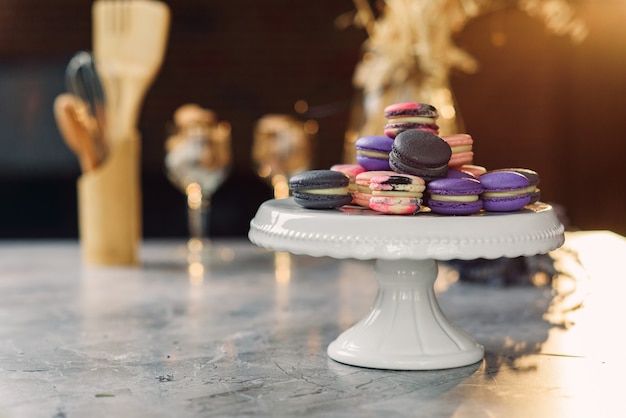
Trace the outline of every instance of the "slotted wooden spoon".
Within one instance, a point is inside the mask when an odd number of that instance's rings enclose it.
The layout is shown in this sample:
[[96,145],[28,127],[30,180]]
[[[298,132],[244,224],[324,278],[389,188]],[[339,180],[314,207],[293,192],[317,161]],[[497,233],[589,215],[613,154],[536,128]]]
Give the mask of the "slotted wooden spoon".
[[113,141],[127,139],[135,135],[141,108],[146,92],[153,82],[161,66],[165,52],[170,24],[170,11],[168,6],[161,1],[147,0],[96,0],[92,6],[93,40],[93,53],[98,73],[102,83],[106,98],[106,115],[109,140]]

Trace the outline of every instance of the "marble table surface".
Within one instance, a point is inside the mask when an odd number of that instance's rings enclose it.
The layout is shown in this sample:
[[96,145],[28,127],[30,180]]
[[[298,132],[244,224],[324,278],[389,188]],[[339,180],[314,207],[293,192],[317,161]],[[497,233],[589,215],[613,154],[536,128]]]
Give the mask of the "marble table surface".
[[79,245],[74,241],[0,241],[0,418],[27,417],[284,417],[295,416],[344,417],[557,417],[624,416],[621,385],[624,369],[622,326],[626,272],[626,239],[608,231],[567,233],[565,246],[551,254],[558,275],[546,277],[551,284],[540,286],[522,285],[505,287],[459,281],[455,269],[442,263],[436,285],[437,297],[444,313],[485,347],[485,360],[473,365],[445,370],[423,371],[371,370],[340,364],[327,357],[326,347],[337,335],[367,314],[378,289],[370,261],[340,260],[277,253],[256,247],[245,240],[216,240],[202,261],[190,256],[184,241],[147,241],[142,245],[141,267],[85,267],[81,262]]

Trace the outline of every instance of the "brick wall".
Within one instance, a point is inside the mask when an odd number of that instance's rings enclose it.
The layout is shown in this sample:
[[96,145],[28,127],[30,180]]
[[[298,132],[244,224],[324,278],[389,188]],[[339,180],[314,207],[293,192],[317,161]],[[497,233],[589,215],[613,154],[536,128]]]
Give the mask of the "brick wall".
[[[466,130],[475,137],[477,163],[493,168],[512,165],[534,168],[541,173],[544,199],[565,205],[574,225],[586,229],[611,229],[626,235],[626,192],[618,172],[626,155],[625,125],[626,75],[626,35],[621,28],[626,15],[626,3],[616,0],[597,2],[581,2],[581,14],[589,23],[590,35],[580,46],[548,32],[542,24],[515,9],[507,9],[472,21],[455,40],[481,63],[480,71],[473,75],[454,73],[452,82]],[[351,0],[298,1],[276,0],[266,2],[178,0],[169,2],[173,16],[170,41],[162,71],[147,96],[140,123],[143,139],[143,165],[148,236],[178,235],[186,230],[181,196],[166,180],[163,173],[163,146],[172,112],[183,103],[194,102],[214,109],[220,117],[232,122],[235,163],[232,188],[248,185],[252,178],[250,151],[254,122],[265,113],[293,113],[293,103],[304,98],[311,106],[332,105],[332,112],[320,117],[314,165],[322,169],[341,159],[343,136],[353,95],[351,78],[366,33],[353,27],[341,30],[334,26],[334,19],[354,8]],[[50,1],[12,0],[0,7],[0,67],[6,74],[27,67],[44,70],[49,81],[33,124],[50,126],[52,99],[63,90],[63,67],[75,51],[91,48],[90,2],[75,0]],[[52,141],[51,149],[36,160],[48,182],[56,179],[66,187],[72,187],[79,167],[54,130],[46,137],[19,138],[25,142]],[[75,205],[71,197],[59,195],[58,209],[46,228],[33,229],[28,235],[75,235],[64,216],[75,217],[75,210],[61,211],[63,205]],[[218,234],[243,234],[258,202],[268,195],[264,189],[232,225]],[[21,146],[5,132],[0,132],[0,152],[9,153]],[[239,204],[240,194],[230,195],[222,190],[223,200],[215,199],[217,208]],[[21,104],[20,97],[2,98],[0,109]],[[4,173],[1,184],[20,183],[20,177]],[[496,46],[491,40],[495,30],[504,36],[504,45]],[[32,164],[28,152],[14,153],[25,165]],[[46,157],[58,156],[46,173]],[[10,80],[0,80],[0,85],[11,85]],[[68,170],[57,170],[62,163]]]

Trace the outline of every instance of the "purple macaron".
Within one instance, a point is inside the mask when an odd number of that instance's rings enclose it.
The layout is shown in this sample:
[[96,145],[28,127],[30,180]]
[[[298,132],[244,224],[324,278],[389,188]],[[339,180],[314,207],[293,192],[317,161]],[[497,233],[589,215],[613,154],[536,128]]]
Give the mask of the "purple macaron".
[[481,196],[484,209],[488,211],[505,212],[518,210],[530,203],[530,196],[528,191],[530,184],[528,179],[522,174],[512,171],[493,171],[480,176],[479,180],[482,185],[484,190]]
[[471,172],[462,170],[463,169],[455,169],[449,168],[446,177],[451,178],[477,178]]
[[534,203],[540,200],[541,196],[541,192],[538,186],[540,182],[539,174],[535,171],[530,169],[524,168],[506,168],[502,169],[492,170],[493,171],[513,171],[523,175],[529,180],[529,184],[530,204]]
[[365,136],[360,138],[355,142],[356,152],[356,159],[357,163],[367,170],[370,171],[386,171],[390,170],[389,161],[389,154],[391,150],[393,142],[392,138],[385,136],[380,136],[375,135],[371,136]]
[[483,203],[480,196],[484,189],[479,180],[467,177],[449,177],[431,181],[427,186],[428,198],[428,205],[432,212],[450,215],[465,215],[475,213],[479,211],[483,208]]

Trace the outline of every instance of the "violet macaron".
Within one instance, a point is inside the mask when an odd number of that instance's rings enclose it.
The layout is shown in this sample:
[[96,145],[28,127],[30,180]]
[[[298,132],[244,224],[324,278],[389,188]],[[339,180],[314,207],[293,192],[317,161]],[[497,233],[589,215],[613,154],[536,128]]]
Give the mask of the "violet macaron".
[[371,135],[359,138],[355,143],[356,153],[356,162],[368,171],[390,170],[389,163],[389,154],[392,148],[393,138],[386,136]]
[[478,178],[484,189],[481,195],[484,209],[488,211],[505,212],[518,210],[530,203],[530,195],[528,191],[530,184],[527,178],[522,174],[512,171],[491,171]]
[[541,196],[541,192],[538,186],[540,182],[539,174],[535,171],[530,169],[524,168],[507,168],[503,169],[492,170],[494,171],[513,171],[523,175],[529,180],[530,185],[528,189],[530,196],[530,204],[535,203],[540,200]]
[[480,181],[476,179],[468,177],[449,177],[435,180],[429,183],[427,188],[428,196],[428,206],[432,212],[450,215],[465,215],[478,212],[484,207],[480,196],[484,189]]
[[414,129],[402,132],[395,138],[390,155],[390,166],[392,170],[400,173],[418,176],[427,182],[447,176],[448,165],[451,155],[451,148],[442,138],[428,131]]
[[463,170],[459,168],[449,168],[446,177],[449,178],[476,178],[475,175],[468,171]]

